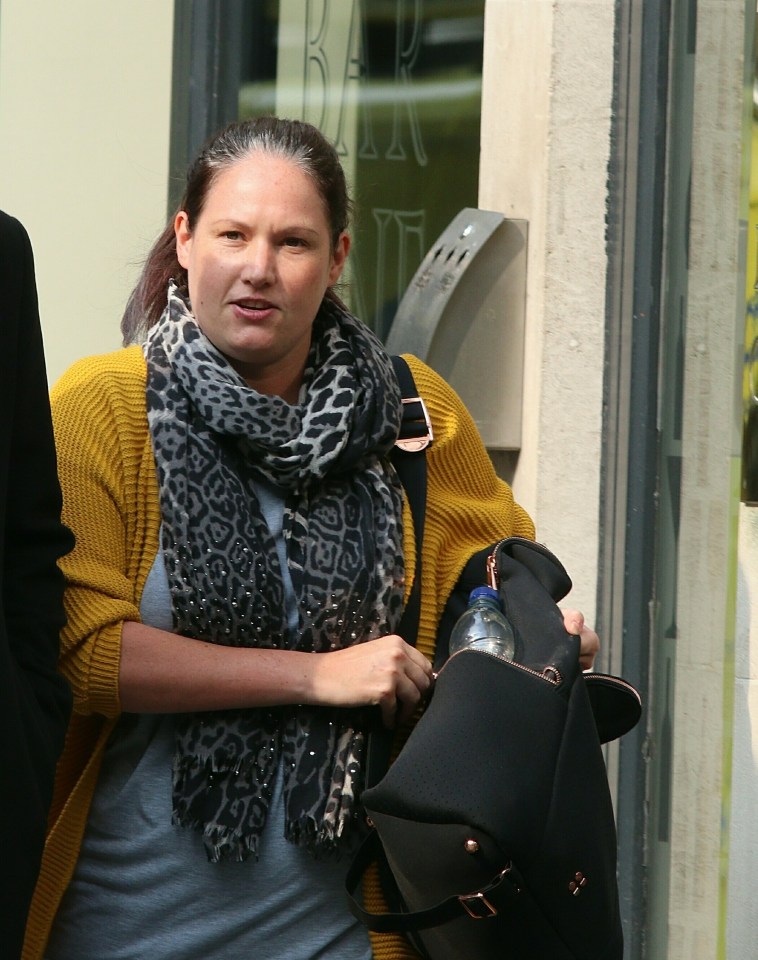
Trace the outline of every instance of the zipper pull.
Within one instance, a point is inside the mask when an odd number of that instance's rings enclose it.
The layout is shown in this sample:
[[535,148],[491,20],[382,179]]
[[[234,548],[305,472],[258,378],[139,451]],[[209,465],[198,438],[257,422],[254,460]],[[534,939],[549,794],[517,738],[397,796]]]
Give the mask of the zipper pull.
[[499,575],[497,570],[496,553],[496,548],[488,557],[486,563],[486,573],[487,585],[495,590],[499,590]]

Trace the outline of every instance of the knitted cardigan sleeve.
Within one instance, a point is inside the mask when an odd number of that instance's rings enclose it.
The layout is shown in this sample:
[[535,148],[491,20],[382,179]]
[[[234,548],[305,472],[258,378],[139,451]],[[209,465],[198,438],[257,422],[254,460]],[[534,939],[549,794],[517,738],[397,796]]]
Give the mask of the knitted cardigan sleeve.
[[139,620],[139,599],[154,553],[145,550],[145,538],[158,528],[158,498],[145,498],[144,490],[153,470],[144,399],[145,367],[139,347],[86,359],[71,367],[52,389],[51,398],[63,500],[63,517],[76,536],[76,546],[62,565],[67,583],[65,598],[67,621],[61,641],[61,668],[74,692],[74,712],[81,715],[98,714],[111,719],[120,712],[118,677],[122,623],[126,620]]
[[[458,396],[442,378],[416,358],[408,355],[407,359],[419,393],[426,403],[432,423],[434,440],[427,453],[427,498],[422,563],[421,612],[417,647],[433,661],[437,628],[446,602],[464,566],[472,554],[508,536],[534,537],[534,526],[530,517],[515,501],[510,487],[497,476],[471,416]],[[418,960],[418,955],[401,934],[370,934],[375,960]],[[367,874],[362,888],[365,907],[372,912],[380,913],[388,911],[375,868]],[[410,731],[398,731],[394,750],[398,750]],[[406,567],[412,569],[410,551],[406,551]]]

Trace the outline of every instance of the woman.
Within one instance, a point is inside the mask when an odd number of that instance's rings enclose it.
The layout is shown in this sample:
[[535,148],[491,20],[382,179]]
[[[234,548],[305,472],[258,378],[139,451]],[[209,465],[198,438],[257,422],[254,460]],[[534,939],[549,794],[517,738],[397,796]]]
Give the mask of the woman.
[[[345,910],[342,885],[346,861],[337,859],[361,829],[359,795],[368,707],[379,707],[385,724],[403,728],[430,687],[434,633],[445,599],[470,553],[504,535],[533,536],[532,523],[494,473],[466,411],[448,387],[423,364],[411,362],[434,423],[436,441],[430,452],[421,632],[415,649],[396,634],[417,551],[400,485],[387,457],[400,429],[400,395],[389,358],[373,335],[345,310],[333,292],[349,252],[348,201],[339,158],[317,130],[304,123],[267,118],[230,126],[209,143],[190,169],[181,209],[155,245],[124,317],[126,340],[145,337],[144,344],[75,364],[52,392],[66,517],[78,537],[66,566],[68,619],[62,663],[75,691],[75,715],[60,773],[54,818],[27,938],[27,957],[68,958],[362,958],[389,956],[396,946],[386,937],[370,941]],[[597,637],[585,628],[583,643],[591,660]],[[401,944],[392,956],[414,955]]]

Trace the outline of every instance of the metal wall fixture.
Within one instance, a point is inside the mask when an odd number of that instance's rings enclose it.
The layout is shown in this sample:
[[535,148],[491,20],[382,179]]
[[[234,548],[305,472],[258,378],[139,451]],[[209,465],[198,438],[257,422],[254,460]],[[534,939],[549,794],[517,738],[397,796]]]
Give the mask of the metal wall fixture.
[[411,353],[427,363],[451,384],[471,412],[485,445],[492,450],[519,450],[521,441],[524,335],[526,285],[527,221],[507,219],[500,213],[465,207],[449,224],[426,255],[398,306],[387,337],[387,349],[392,353]]

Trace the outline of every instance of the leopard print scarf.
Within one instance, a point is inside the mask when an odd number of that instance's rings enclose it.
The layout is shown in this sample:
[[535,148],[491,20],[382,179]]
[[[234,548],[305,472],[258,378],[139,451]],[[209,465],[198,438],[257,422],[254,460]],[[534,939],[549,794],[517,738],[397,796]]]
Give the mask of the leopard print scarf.
[[[313,341],[297,406],[253,391],[200,330],[185,301],[171,283],[166,311],[146,340],[148,418],[159,480],[163,547],[177,633],[218,644],[326,652],[394,632],[403,610],[402,490],[387,457],[399,430],[400,394],[388,355],[371,332],[342,308],[325,299],[314,326]],[[346,844],[356,820],[364,741],[364,711],[298,706],[199,713],[179,716],[174,771],[174,822],[201,831],[209,860],[242,860],[257,853],[275,778],[282,770],[287,838],[319,855]],[[262,514],[252,482],[257,476],[279,487],[285,495],[284,532],[290,574],[298,605],[299,629],[293,637],[286,622],[283,580],[275,545]]]

